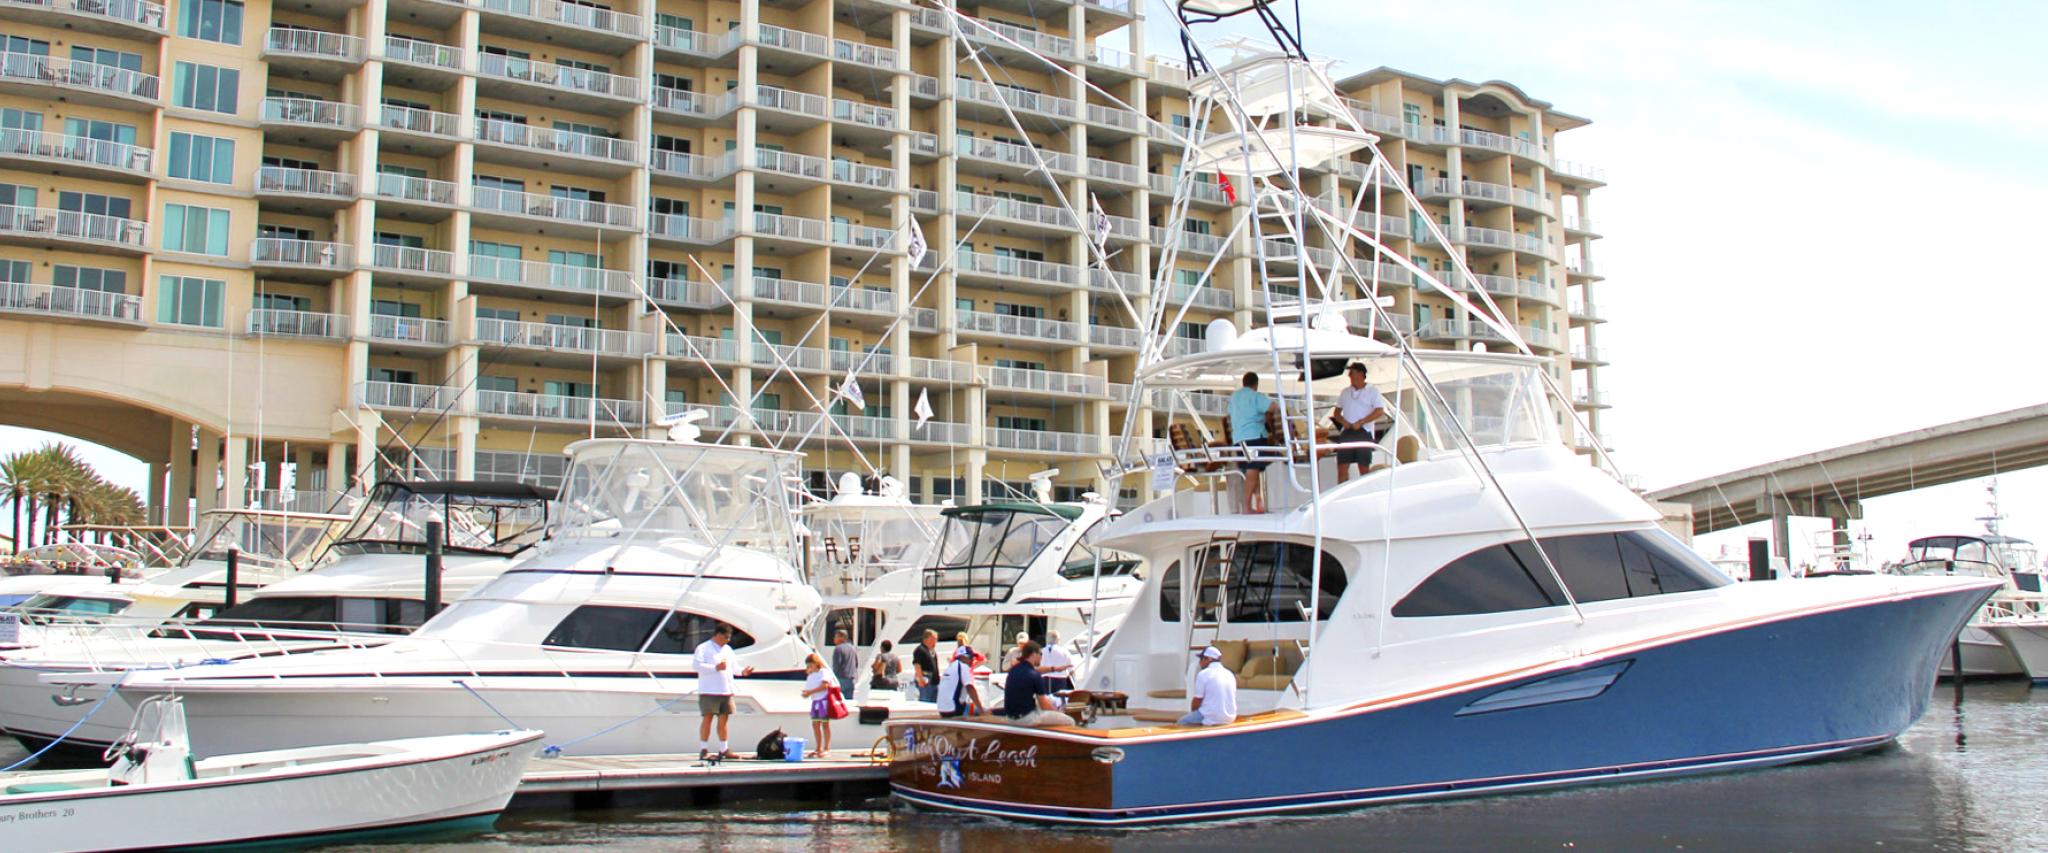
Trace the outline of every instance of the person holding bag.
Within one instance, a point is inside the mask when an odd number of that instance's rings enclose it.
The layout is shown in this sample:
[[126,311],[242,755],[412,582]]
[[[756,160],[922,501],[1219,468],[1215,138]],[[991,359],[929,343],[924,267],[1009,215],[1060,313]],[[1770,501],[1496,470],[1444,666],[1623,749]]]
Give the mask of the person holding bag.
[[825,660],[818,653],[810,653],[805,660],[807,676],[802,695],[811,699],[810,717],[812,722],[814,749],[807,753],[807,757],[823,759],[831,746],[832,694],[838,690],[837,685],[828,683]]

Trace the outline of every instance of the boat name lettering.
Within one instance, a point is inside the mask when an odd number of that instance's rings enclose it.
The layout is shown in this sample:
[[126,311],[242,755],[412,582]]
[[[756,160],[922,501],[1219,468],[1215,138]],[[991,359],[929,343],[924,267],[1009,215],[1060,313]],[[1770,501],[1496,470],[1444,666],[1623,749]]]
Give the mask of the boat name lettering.
[[509,750],[492,754],[476,756],[472,758],[470,766],[492,763],[510,756]]
[[55,818],[69,818],[75,814],[75,809],[68,807],[58,809],[23,809],[11,814],[0,814],[0,824]]
[[1006,767],[1037,768],[1038,745],[1033,745],[1021,748],[1006,748],[1000,737],[970,738],[963,745],[957,743],[954,735],[948,733],[928,734],[908,741],[907,747],[913,758],[921,759],[970,761]]

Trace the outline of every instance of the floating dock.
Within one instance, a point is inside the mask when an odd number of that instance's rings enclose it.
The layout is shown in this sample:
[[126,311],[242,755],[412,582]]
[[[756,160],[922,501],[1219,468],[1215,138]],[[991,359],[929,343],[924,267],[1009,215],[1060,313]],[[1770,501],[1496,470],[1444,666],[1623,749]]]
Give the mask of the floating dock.
[[711,763],[699,760],[695,754],[668,754],[535,758],[529,764],[515,796],[519,799],[566,795],[580,799],[620,792],[688,790],[701,797],[781,786],[796,786],[801,799],[829,798],[845,792],[843,788],[879,789],[887,784],[888,764],[874,760],[869,749],[832,751],[828,758],[789,762],[739,758]]

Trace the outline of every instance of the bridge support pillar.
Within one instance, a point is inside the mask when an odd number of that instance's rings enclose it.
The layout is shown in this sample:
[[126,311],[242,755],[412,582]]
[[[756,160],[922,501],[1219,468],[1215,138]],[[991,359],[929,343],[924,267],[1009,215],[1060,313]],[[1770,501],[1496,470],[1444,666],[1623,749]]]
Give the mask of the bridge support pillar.
[[1789,555],[1790,537],[1789,522],[1791,515],[1790,508],[1781,501],[1776,501],[1773,506],[1771,520],[1772,555],[1789,571],[1790,567]]

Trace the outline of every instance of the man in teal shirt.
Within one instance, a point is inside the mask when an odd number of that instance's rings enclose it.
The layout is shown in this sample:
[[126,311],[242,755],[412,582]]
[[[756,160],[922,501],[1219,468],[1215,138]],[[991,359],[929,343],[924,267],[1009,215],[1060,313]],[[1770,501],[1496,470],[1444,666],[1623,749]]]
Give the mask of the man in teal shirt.
[[[1243,448],[1248,457],[1254,452],[1254,448],[1270,444],[1266,426],[1267,413],[1278,410],[1277,402],[1257,390],[1259,377],[1256,372],[1246,372],[1243,377],[1242,387],[1234,392],[1229,399],[1227,412],[1229,439]],[[1262,471],[1270,462],[1247,459],[1238,464],[1245,477],[1245,513],[1250,514],[1265,513],[1266,507],[1262,486]]]

